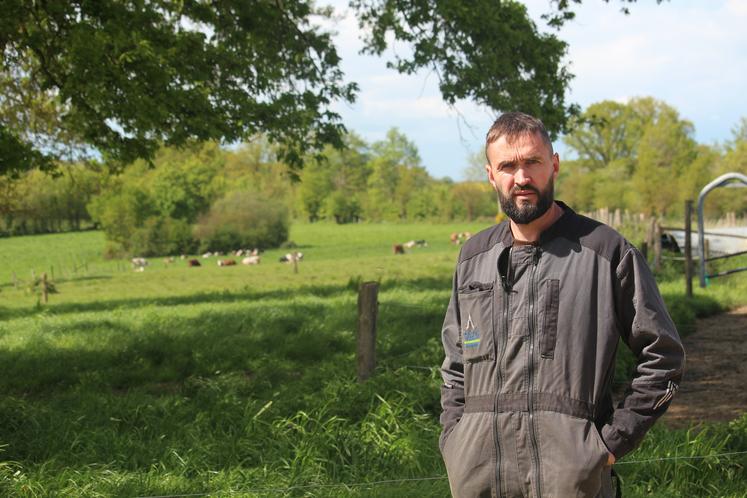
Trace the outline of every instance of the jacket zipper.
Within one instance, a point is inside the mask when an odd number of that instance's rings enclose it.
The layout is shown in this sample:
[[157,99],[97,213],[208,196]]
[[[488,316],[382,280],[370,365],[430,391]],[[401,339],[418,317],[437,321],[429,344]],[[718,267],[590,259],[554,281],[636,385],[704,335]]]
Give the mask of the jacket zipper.
[[[500,473],[501,466],[499,438],[498,435],[499,431],[498,424],[498,409],[497,404],[501,389],[501,367],[504,353],[506,348],[505,343],[508,333],[508,313],[510,302],[510,290],[501,285],[504,291],[503,319],[504,325],[503,333],[500,334],[501,340],[501,347],[500,352],[497,356],[497,362],[496,369],[497,375],[496,406],[494,412],[494,442],[497,456],[496,461],[496,493],[499,497],[504,496],[501,486]],[[507,275],[510,276],[511,258],[513,247],[509,247]]]
[[535,322],[536,298],[535,285],[536,271],[540,255],[540,248],[533,248],[532,255],[532,263],[529,286],[530,295],[529,308],[529,349],[528,372],[528,411],[531,441],[531,451],[534,464],[534,471],[537,494],[537,498],[541,498],[541,476],[540,461],[538,453],[538,447],[533,415],[533,379],[534,357]]

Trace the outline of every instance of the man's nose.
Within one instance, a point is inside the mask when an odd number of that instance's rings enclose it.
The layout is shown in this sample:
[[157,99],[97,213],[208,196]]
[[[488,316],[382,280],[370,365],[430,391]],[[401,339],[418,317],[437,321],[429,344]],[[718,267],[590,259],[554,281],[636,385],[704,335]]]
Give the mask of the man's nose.
[[521,186],[526,185],[531,181],[530,176],[524,167],[520,167],[515,171],[514,178],[514,183]]

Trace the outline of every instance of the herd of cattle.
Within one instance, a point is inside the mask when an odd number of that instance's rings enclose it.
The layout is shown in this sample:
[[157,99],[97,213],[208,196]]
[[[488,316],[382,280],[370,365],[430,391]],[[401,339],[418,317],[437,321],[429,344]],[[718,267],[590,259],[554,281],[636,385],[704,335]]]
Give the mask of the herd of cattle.
[[[238,261],[232,258],[224,259],[223,257],[227,254],[216,252],[207,252],[201,256],[204,259],[215,257],[219,257],[217,263],[218,267],[235,266],[239,264],[239,262],[243,265],[256,265],[260,264],[261,258],[259,249],[250,250],[240,249],[232,252],[232,256],[243,258]],[[427,241],[423,240],[411,240],[404,243],[392,245],[394,254],[405,254],[405,249],[428,247]],[[450,235],[450,243],[458,245],[464,243],[473,235],[469,232],[455,232]],[[296,263],[303,260],[303,253],[295,251],[278,258],[280,263]],[[142,272],[149,264],[148,259],[141,257],[135,257],[130,261],[134,270]],[[188,259],[186,255],[182,255],[179,259],[186,260],[188,267],[198,267],[203,265],[198,258],[194,258]],[[167,266],[176,261],[176,257],[169,257],[163,261]]]
[[[392,248],[394,254],[406,254],[406,249],[410,249],[422,247],[428,247],[428,243],[424,240],[411,240],[407,242],[399,244],[393,244]],[[455,232],[450,235],[450,243],[458,245],[463,243],[471,238],[472,234],[469,232]]]
[[[233,258],[224,258],[225,253],[215,252],[207,252],[201,255],[203,259],[214,257],[219,257],[216,264],[220,267],[235,266],[238,264],[247,265],[256,265],[260,264],[261,258],[260,251],[256,248],[250,251],[241,249],[231,253],[235,256],[243,258],[238,261]],[[294,251],[279,258],[280,263],[298,262],[303,260],[303,253]],[[131,263],[134,270],[141,272],[150,264],[146,258],[140,257],[131,258]],[[199,267],[203,265],[198,258],[188,258],[185,254],[179,258],[186,261],[188,267]],[[177,260],[172,256],[164,259],[164,263],[168,266]]]

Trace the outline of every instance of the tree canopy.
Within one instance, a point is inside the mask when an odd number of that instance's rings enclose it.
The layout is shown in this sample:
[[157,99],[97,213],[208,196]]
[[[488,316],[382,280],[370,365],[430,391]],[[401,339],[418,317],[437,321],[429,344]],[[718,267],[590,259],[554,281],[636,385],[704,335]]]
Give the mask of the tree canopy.
[[314,9],[311,2],[296,0],[270,2],[259,0],[194,1],[119,0],[48,2],[13,0],[4,3],[0,42],[3,53],[0,106],[0,172],[12,172],[34,166],[46,167],[61,154],[46,144],[68,138],[94,148],[111,159],[125,163],[138,158],[151,159],[161,144],[181,145],[191,140],[217,139],[233,142],[260,131],[286,147],[285,158],[297,163],[303,150],[325,143],[339,143],[342,129],[338,116],[329,107],[336,100],[353,101],[356,85],[344,81],[331,35],[313,23],[315,17],[328,15]]
[[[316,8],[312,0],[181,0],[117,0],[49,2],[6,0],[0,22],[0,174],[14,174],[32,168],[51,169],[57,159],[75,160],[100,153],[111,164],[126,164],[139,157],[151,161],[160,146],[210,140],[234,142],[262,134],[281,146],[282,157],[290,166],[299,167],[310,150],[322,151],[323,145],[343,146],[344,128],[332,106],[336,102],[353,102],[358,86],[345,80],[331,32],[323,27],[333,12],[330,7]],[[521,110],[541,117],[553,135],[564,130],[566,118],[578,109],[564,101],[571,75],[561,62],[567,47],[554,33],[541,33],[520,2],[483,0],[349,0],[361,26],[365,52],[382,56],[392,41],[409,45],[408,55],[396,56],[388,65],[405,74],[424,69],[437,72],[444,101],[452,104],[461,99],[472,99],[496,111]],[[572,8],[581,0],[556,0],[545,19],[557,28],[573,16]]]

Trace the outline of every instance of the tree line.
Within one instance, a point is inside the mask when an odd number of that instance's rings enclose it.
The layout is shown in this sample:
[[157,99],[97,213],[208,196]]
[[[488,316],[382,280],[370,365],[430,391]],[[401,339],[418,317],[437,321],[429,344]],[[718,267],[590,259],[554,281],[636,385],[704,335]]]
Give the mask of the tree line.
[[495,195],[486,182],[455,182],[449,179],[434,179],[424,168],[415,145],[401,132],[392,128],[383,140],[369,143],[353,133],[345,134],[343,150],[328,145],[319,153],[304,159],[306,167],[300,172],[282,161],[274,145],[261,136],[236,148],[222,147],[212,141],[183,148],[161,147],[151,163],[139,159],[124,168],[112,170],[104,164],[62,164],[52,173],[35,169],[13,177],[0,177],[0,234],[16,235],[96,228],[105,230],[109,255],[133,254],[146,255],[188,253],[200,250],[227,250],[242,246],[274,247],[287,239],[290,220],[329,221],[338,223],[424,220],[439,221],[492,219],[497,211]]
[[[284,162],[275,145],[263,137],[230,149],[211,141],[182,148],[161,147],[151,163],[139,159],[120,170],[102,163],[65,163],[51,173],[34,169],[14,177],[0,177],[0,234],[13,235],[97,228],[105,230],[111,254],[172,254],[240,245],[242,240],[266,247],[283,243],[291,219],[340,223],[493,219],[498,212],[496,198],[485,178],[483,153],[478,152],[466,159],[462,173],[467,182],[433,178],[423,166],[416,146],[401,132],[392,128],[381,141],[367,142],[353,132],[343,135],[344,148],[328,146],[304,159],[305,167],[299,171]],[[684,199],[695,199],[703,185],[725,171],[747,172],[747,118],[736,127],[731,139],[721,144],[697,144],[693,126],[668,104],[646,96],[624,103],[605,101],[591,105],[573,122],[573,129],[563,140],[575,159],[561,159],[561,172],[556,186],[557,196],[581,212],[601,208],[620,209],[666,217],[680,217]],[[747,200],[741,191],[732,189],[708,200],[705,213],[714,218],[730,212],[747,214]]]
[[[680,116],[677,110],[666,103],[650,97],[633,98],[626,103],[604,101],[591,105],[571,123],[573,131],[564,136],[565,145],[578,157],[573,160],[562,161],[558,184],[558,196],[579,210],[592,210],[600,208],[621,209],[663,217],[683,217],[685,199],[695,200],[705,184],[720,175],[729,172],[747,173],[747,117],[734,127],[731,139],[719,144],[698,144],[694,137],[695,130],[693,124]],[[747,213],[747,197],[742,189],[724,189],[716,196],[708,196],[705,208],[707,217],[717,218],[730,211],[742,217]]]

